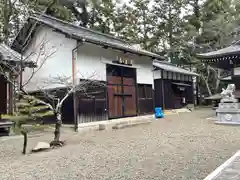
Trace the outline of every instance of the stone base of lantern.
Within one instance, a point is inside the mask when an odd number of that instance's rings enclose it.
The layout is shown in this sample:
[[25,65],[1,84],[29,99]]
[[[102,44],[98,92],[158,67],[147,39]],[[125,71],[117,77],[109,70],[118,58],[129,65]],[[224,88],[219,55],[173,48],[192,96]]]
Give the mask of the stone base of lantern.
[[223,103],[219,103],[219,107],[216,110],[217,116],[217,120],[214,122],[217,124],[221,124],[236,125],[240,125],[240,103],[236,102],[225,102]]

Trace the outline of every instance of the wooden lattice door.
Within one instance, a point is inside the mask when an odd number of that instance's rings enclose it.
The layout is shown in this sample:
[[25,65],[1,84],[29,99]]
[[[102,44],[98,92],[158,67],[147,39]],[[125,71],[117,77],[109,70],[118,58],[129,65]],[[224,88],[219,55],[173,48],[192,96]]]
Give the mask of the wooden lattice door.
[[108,70],[107,68],[108,76],[107,74],[108,88],[108,100],[109,118],[117,118],[121,117],[134,116],[137,114],[136,97],[136,87],[135,78],[136,74],[135,69],[131,68],[122,67],[120,66],[108,65]]

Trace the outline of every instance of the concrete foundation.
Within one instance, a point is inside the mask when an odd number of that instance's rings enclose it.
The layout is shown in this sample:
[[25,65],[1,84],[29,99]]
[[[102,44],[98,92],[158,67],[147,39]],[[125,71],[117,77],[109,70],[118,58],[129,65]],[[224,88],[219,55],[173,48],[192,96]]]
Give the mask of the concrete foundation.
[[240,103],[236,102],[222,102],[224,103],[219,103],[219,107],[216,110],[217,116],[217,120],[214,122],[217,124],[223,124],[236,125],[240,125]]

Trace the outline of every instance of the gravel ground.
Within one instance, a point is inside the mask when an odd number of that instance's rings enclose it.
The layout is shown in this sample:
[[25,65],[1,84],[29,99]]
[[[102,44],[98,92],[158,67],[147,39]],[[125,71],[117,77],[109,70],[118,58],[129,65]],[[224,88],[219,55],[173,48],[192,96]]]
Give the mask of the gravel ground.
[[[22,139],[0,140],[0,150],[1,166],[0,170],[1,180],[64,180],[82,180],[86,179],[93,180],[144,180],[148,179],[165,180],[195,180],[202,179],[206,176],[238,150],[240,146],[240,134],[239,127],[235,126],[225,126],[215,125],[212,120],[206,120],[205,118],[215,114],[211,110],[197,110],[191,113],[183,113],[180,115],[170,115],[163,119],[156,121],[148,125],[144,125],[115,131],[101,132],[94,132],[82,135],[70,134],[66,134],[62,137],[68,140],[69,144],[62,148],[36,154],[21,156],[19,149],[21,147]],[[29,142],[29,147],[33,147],[36,142],[49,140],[50,134],[39,137],[31,138]]]

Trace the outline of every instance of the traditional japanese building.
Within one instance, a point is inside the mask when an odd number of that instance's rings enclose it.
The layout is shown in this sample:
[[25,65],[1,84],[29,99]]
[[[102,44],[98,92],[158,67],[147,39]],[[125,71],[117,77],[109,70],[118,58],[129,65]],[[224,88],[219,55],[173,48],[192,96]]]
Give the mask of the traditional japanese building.
[[157,107],[161,107],[164,109],[177,109],[182,108],[188,105],[192,105],[196,104],[196,96],[197,92],[196,79],[199,75],[195,73],[185,69],[176,66],[168,62],[160,62],[156,60],[153,62],[154,70],[154,76],[155,98],[155,106]]
[[[4,44],[0,44],[0,67],[1,65],[0,72],[0,114],[10,114],[13,112],[14,106],[14,99],[13,101],[14,95],[14,88],[13,83],[16,82],[17,84],[17,78],[15,74],[14,74],[17,70],[17,66],[20,65],[21,55],[15,51],[14,52],[11,48]],[[4,78],[8,75],[9,79]],[[11,83],[9,82],[11,79]]]
[[[209,52],[200,54],[197,55],[199,59],[201,59],[202,62],[217,68],[225,70],[229,76],[227,76],[220,79],[225,82],[226,86],[228,84],[235,84],[236,86],[236,90],[234,93],[236,97],[236,98],[240,99],[240,60],[239,62],[240,56],[240,41],[237,42],[225,48],[214,51]],[[217,94],[210,97],[207,99],[218,100],[221,98],[220,94]]]
[[[37,92],[41,86],[41,81],[58,76],[71,77],[72,84],[80,84],[85,81],[93,81],[96,85],[94,88],[86,87],[86,92],[80,93],[74,98],[69,98],[64,102],[63,109],[63,122],[70,123],[74,121],[80,123],[140,115],[142,114],[153,113],[154,103],[153,91],[154,87],[153,70],[152,61],[156,59],[164,61],[165,59],[159,55],[142,49],[114,36],[71,24],[47,15],[42,15],[35,14],[28,19],[15,41],[13,43],[12,48],[27,57],[35,51],[41,42],[45,42],[42,47],[46,54],[50,51],[55,51],[46,61],[25,87],[27,92]],[[33,73],[24,70],[23,77],[24,82]],[[47,89],[53,89],[64,88],[61,84],[53,84]],[[75,99],[78,107],[77,116],[73,117],[76,112],[73,101]],[[27,36],[31,37],[27,43],[25,39]],[[37,64],[41,66],[41,58]],[[30,58],[34,61],[35,56]],[[100,84],[104,84],[104,86],[97,86]]]
[[[63,122],[68,123],[76,122],[79,123],[140,115],[153,113],[154,109],[154,105],[162,107],[165,109],[181,108],[182,104],[193,103],[193,94],[194,90],[192,77],[197,75],[188,71],[165,62],[165,58],[158,54],[147,51],[135,46],[128,42],[110,35],[79,26],[74,25],[47,15],[41,14],[42,15],[35,14],[30,17],[13,43],[12,48],[18,52],[22,52],[24,56],[29,57],[37,48],[41,42],[47,42],[42,47],[45,52],[53,50],[55,51],[34,75],[29,83],[25,86],[26,91],[33,92],[38,90],[41,80],[60,75],[70,78],[73,84],[81,84],[84,80],[97,82],[105,84],[104,86],[92,88],[87,88],[87,92],[78,94],[75,98],[71,97],[66,100],[63,105]],[[33,74],[26,70],[23,74],[23,81]],[[53,83],[49,89],[63,88],[63,87]],[[78,108],[75,112],[74,101],[78,102],[77,103]],[[154,98],[154,92],[156,92],[156,98]],[[26,37],[30,37],[27,42]],[[35,57],[31,57],[33,62]],[[77,116],[73,116],[77,112]],[[39,59],[38,63],[41,65]]]

